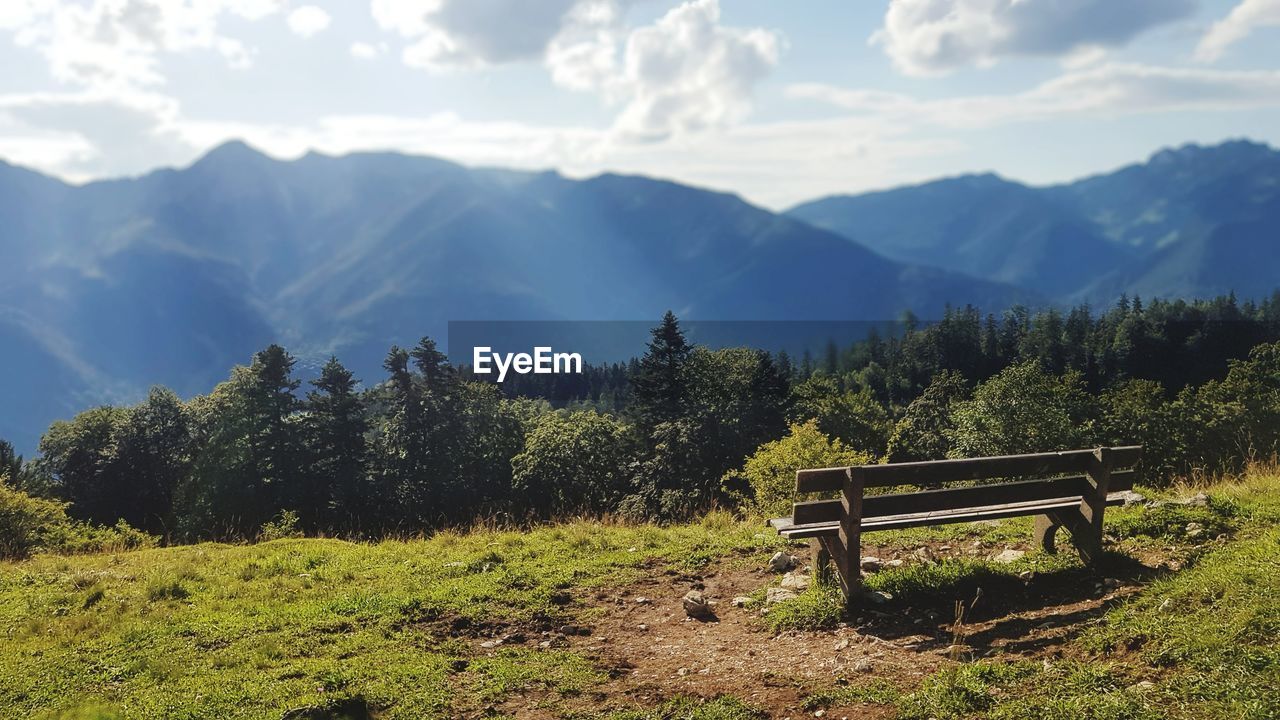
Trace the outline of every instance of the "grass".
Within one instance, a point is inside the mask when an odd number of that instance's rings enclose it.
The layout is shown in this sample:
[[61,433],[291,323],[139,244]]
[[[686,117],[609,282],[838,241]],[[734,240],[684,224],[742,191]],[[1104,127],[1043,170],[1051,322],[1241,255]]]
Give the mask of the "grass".
[[721,515],[696,524],[670,527],[605,525],[579,522],[526,532],[443,533],[426,540],[361,545],[334,540],[279,540],[245,547],[213,544],[74,557],[40,556],[21,563],[0,564],[0,631],[6,646],[0,657],[0,717],[277,718],[292,710],[297,717],[334,715],[341,708],[363,707],[383,718],[455,717],[463,708],[482,707],[533,688],[557,697],[579,694],[600,681],[600,671],[587,660],[562,650],[536,648],[536,636],[523,648],[505,649],[481,660],[456,634],[498,632],[503,626],[554,627],[583,613],[588,594],[667,567],[680,568],[746,550],[765,555],[782,542],[753,525],[732,521]]
[[[374,544],[286,538],[254,545],[205,545],[64,557],[47,555],[0,566],[0,718],[130,719],[135,718],[444,718],[501,714],[505,702],[517,699],[547,715],[594,720],[761,720],[765,712],[730,696],[653,699],[654,707],[619,706],[596,694],[610,675],[588,657],[538,645],[541,630],[592,619],[594,595],[645,576],[755,563],[787,544],[759,527],[718,512],[695,524],[667,527],[572,523],[521,533],[488,529]],[[1133,720],[1217,718],[1275,720],[1280,713],[1280,473],[1257,471],[1208,488],[1209,505],[1114,508],[1106,523],[1119,551],[1105,558],[1101,573],[1127,571],[1125,552],[1177,549],[1181,566],[1086,627],[1065,649],[1064,658],[1044,663],[997,656],[953,665],[924,679],[856,677],[808,696],[806,712],[866,703],[885,706],[903,720],[985,718]],[[971,557],[885,569],[868,577],[867,586],[894,596],[885,612],[949,606],[977,591],[1008,599],[1037,591],[1018,576],[1025,571],[1068,584],[1097,578],[1072,552],[1052,556],[1032,553],[1006,566]],[[844,621],[835,589],[816,585],[759,618],[763,631],[821,631]],[[870,545],[906,550],[924,543],[982,539],[989,547],[1029,538],[1030,523],[1015,519],[995,526],[955,526],[870,535]],[[479,653],[476,642],[517,628],[529,641]],[[1186,525],[1195,522],[1203,531],[1188,538]]]

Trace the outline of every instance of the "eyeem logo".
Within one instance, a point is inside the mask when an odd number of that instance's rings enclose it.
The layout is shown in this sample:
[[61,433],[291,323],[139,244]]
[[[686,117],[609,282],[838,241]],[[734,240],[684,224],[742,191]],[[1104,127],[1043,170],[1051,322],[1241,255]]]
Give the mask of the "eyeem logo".
[[519,374],[580,374],[582,370],[582,359],[579,353],[553,353],[551,347],[535,347],[532,355],[525,353],[494,353],[489,346],[476,346],[473,351],[473,372],[477,374],[490,374],[496,366],[498,375],[497,381],[502,383],[510,369]]

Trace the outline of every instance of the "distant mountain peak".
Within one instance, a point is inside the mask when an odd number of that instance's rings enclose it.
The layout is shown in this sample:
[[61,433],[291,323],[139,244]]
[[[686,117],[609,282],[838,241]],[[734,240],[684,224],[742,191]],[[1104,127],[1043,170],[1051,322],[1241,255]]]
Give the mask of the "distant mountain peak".
[[207,152],[193,164],[192,168],[215,165],[240,164],[248,162],[258,162],[272,159],[263,152],[253,147],[243,140],[231,139],[218,145]]

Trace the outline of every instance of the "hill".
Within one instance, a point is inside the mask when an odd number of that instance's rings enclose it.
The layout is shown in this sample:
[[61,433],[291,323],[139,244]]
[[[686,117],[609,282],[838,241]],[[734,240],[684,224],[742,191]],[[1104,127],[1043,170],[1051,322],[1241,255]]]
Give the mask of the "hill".
[[1265,145],[1236,140],[1208,147],[1193,145],[1157,152],[1146,162],[1063,185],[1035,188],[990,175],[967,176],[882,192],[822,198],[790,209],[790,216],[839,233],[895,260],[950,268],[1043,291],[1060,302],[1088,301],[1109,306],[1121,293],[1146,297],[1201,298],[1233,292],[1245,298],[1269,295],[1280,272],[1280,247],[1273,241],[1280,222],[1280,153]]
[[381,361],[392,344],[411,345],[424,334],[443,339],[448,320],[652,319],[671,308],[690,319],[827,320],[896,318],[903,309],[936,316],[947,302],[978,302],[997,309],[1038,295],[947,271],[895,263],[838,236],[723,194],[641,177],[605,175],[581,181],[550,174],[467,168],[440,160],[379,153],[335,157],[313,154],[288,162],[272,159],[241,143],[228,143],[184,169],[73,187],[13,166],[0,166],[0,207],[9,211],[0,239],[16,281],[0,288],[0,328],[15,337],[8,362],[27,371],[0,378],[0,394],[10,397],[28,387],[56,388],[40,403],[0,408],[0,426],[21,449],[31,450],[39,433],[66,408],[138,398],[150,384],[164,384],[185,395],[205,391],[269,342],[282,342],[311,366],[335,352],[368,383],[381,378]]
[[[764,567],[778,548],[806,556],[805,545],[788,546],[756,524],[716,513],[691,526],[625,526],[580,522],[519,532],[487,529],[369,545],[325,539],[284,539],[252,545],[203,545],[68,557],[46,556],[0,566],[0,627],[8,643],[0,659],[0,717],[416,718],[760,719],[815,714],[883,718],[1040,717],[1267,718],[1279,690],[1278,640],[1280,476],[1260,469],[1241,482],[1224,482],[1189,500],[1168,497],[1107,512],[1112,552],[1096,575],[1071,556],[1030,553],[1007,564],[991,559],[1005,549],[1025,549],[1030,540],[1030,519],[867,534],[864,552],[887,561],[866,583],[889,596],[888,603],[842,618],[832,589],[811,585],[794,598],[768,604],[766,588],[804,583],[803,571],[781,578]],[[716,601],[714,621],[693,621],[681,610],[680,597],[692,587]]]

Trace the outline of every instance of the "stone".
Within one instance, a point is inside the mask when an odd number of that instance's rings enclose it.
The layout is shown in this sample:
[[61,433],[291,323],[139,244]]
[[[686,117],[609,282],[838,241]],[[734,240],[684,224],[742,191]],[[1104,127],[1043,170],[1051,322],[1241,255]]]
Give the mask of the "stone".
[[880,558],[871,556],[861,558],[860,566],[863,571],[870,572],[875,572],[881,569],[883,563]]
[[796,591],[797,593],[802,592],[808,588],[811,582],[811,578],[808,574],[801,572],[788,572],[782,579],[780,587]]
[[835,648],[837,651],[842,650],[848,647],[850,643],[849,639],[846,637],[840,640],[836,645]]
[[770,605],[794,599],[797,597],[795,592],[786,588],[777,587],[775,588],[769,588],[766,592],[766,604]]
[[1034,577],[1034,573],[1029,570],[1025,570],[1020,572],[1018,576],[1019,579],[1025,582],[1029,582]]
[[892,559],[884,562],[884,566],[891,568],[898,568],[904,566],[904,561],[900,559]]
[[1025,551],[1013,549],[1007,549],[992,557],[993,562],[1001,564],[1009,564],[1017,561],[1021,559],[1026,555]]
[[697,619],[711,619],[715,616],[712,607],[701,591],[691,590],[683,596],[682,601],[683,608],[688,616]]
[[1209,504],[1209,498],[1206,494],[1202,492],[1185,501],[1186,505],[1194,507],[1207,507]]
[[879,605],[883,605],[892,600],[892,595],[887,592],[870,590],[863,593],[863,597],[872,604]]
[[737,596],[732,599],[731,604],[735,607],[747,607],[755,602],[753,598],[746,596]]
[[1194,522],[1189,522],[1185,528],[1185,534],[1187,538],[1196,538],[1202,536],[1204,533],[1204,528],[1200,523]]
[[774,554],[770,559],[768,563],[769,569],[776,573],[783,573],[789,571],[797,565],[797,560],[793,555],[780,551]]
[[650,599],[646,597],[641,596],[635,598],[634,601],[637,604],[643,605],[652,603]]
[[871,661],[865,658],[862,658],[855,662],[853,668],[855,671],[864,673],[871,672],[873,668]]
[[914,555],[919,559],[928,564],[933,564],[938,562],[938,557],[935,551],[927,545],[914,550]]
[[1124,505],[1126,506],[1145,503],[1147,499],[1144,495],[1132,490],[1127,490],[1114,494],[1122,499]]

